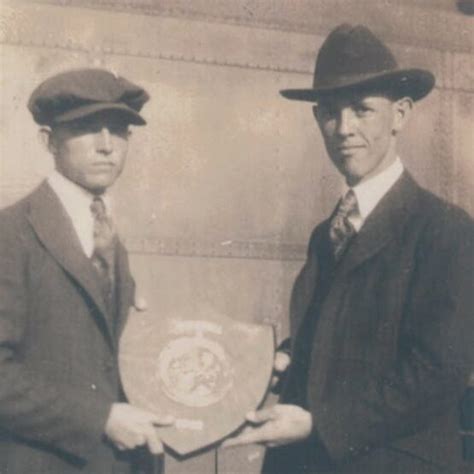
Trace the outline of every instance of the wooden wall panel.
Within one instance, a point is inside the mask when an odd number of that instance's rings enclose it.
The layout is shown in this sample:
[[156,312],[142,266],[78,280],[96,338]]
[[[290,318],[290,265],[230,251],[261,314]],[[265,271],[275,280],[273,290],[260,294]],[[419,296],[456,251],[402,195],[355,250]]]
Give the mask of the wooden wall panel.
[[452,111],[454,152],[453,150],[454,170],[454,177],[456,184],[453,195],[453,201],[474,215],[474,159],[473,155],[474,145],[474,94],[470,93],[460,93],[455,96],[454,105]]
[[473,44],[471,19],[460,14],[456,7],[456,0],[300,0],[296,1],[284,0],[204,0],[33,0],[37,3],[70,6],[81,6],[86,8],[112,10],[151,15],[169,16],[209,22],[243,25],[250,25],[256,28],[298,32],[327,34],[333,25],[342,22],[360,22],[368,24],[388,41],[438,49],[472,51]]
[[235,258],[209,258],[134,254],[131,262],[133,273],[138,282],[137,292],[147,300],[150,307],[157,309],[156,317],[165,316],[176,312],[179,307],[188,309],[193,306],[204,307],[211,307],[220,313],[226,314],[230,317],[244,321],[270,324],[274,326],[279,340],[287,333],[288,328],[285,316],[289,300],[291,285],[301,265],[299,261],[262,260]]

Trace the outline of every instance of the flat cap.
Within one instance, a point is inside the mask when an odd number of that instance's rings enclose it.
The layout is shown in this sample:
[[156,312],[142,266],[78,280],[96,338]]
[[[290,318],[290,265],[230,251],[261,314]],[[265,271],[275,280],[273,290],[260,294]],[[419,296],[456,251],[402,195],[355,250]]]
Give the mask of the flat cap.
[[118,76],[107,70],[95,68],[88,69],[76,69],[55,75],[42,82],[33,92],[28,103],[28,107],[37,123],[41,125],[53,125],[79,119],[105,110],[114,111],[123,116],[130,124],[143,125],[147,122],[138,113],[149,98],[148,94],[144,89],[122,77]]

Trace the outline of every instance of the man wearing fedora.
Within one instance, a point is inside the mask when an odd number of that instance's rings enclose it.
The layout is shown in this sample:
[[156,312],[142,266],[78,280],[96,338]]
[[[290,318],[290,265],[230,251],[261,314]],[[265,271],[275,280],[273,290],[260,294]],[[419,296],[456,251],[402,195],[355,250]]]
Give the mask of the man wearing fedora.
[[290,310],[291,326],[291,361],[284,379],[280,402],[275,406],[248,414],[249,427],[226,445],[261,443],[269,447],[263,469],[267,473],[359,473],[368,474],[459,473],[473,471],[463,462],[459,432],[459,405],[469,372],[474,369],[473,319],[474,223],[464,211],[443,201],[419,186],[404,167],[396,152],[396,141],[415,103],[427,95],[435,84],[433,74],[422,69],[400,69],[390,50],[366,27],[343,24],[331,31],[318,53],[313,88],[281,91],[287,99],[312,102],[314,115],[322,134],[329,157],[344,179],[345,190],[332,215],[316,227],[311,236],[306,262],[294,285]]
[[167,417],[150,413],[126,403],[121,387],[117,362],[118,340],[134,298],[134,283],[129,271],[127,253],[117,235],[110,211],[110,200],[107,191],[121,174],[126,159],[130,125],[145,125],[139,111],[150,96],[142,88],[123,78],[101,69],[80,69],[66,72],[49,78],[34,90],[28,105],[35,121],[41,126],[40,134],[54,159],[55,171],[28,196],[0,213],[0,474],[130,473],[134,468],[133,460],[139,458],[142,463],[148,452],[156,454],[163,450],[153,426],[172,422]]

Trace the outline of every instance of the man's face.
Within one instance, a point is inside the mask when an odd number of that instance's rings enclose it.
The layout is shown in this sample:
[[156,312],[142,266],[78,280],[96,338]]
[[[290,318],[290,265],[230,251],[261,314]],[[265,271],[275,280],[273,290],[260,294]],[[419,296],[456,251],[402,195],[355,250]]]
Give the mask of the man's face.
[[128,125],[120,116],[109,113],[103,113],[55,126],[51,132],[49,142],[49,146],[55,158],[56,170],[70,180],[89,191],[96,194],[102,193],[117,180],[123,169],[128,149]]
[[314,109],[314,113],[322,133],[327,151],[332,161],[339,171],[346,179],[347,183],[352,186],[377,174],[387,167],[395,158],[395,149],[396,116],[398,112],[397,103],[381,95],[355,94],[342,95],[323,98]]

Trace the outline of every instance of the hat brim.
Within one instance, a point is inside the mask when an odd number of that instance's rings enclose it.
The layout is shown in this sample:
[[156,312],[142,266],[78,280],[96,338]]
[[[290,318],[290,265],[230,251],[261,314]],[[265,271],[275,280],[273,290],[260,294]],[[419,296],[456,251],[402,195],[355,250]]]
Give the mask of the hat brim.
[[86,104],[64,113],[55,116],[54,119],[53,125],[67,122],[87,117],[103,111],[108,111],[115,112],[126,120],[129,124],[136,125],[145,125],[146,121],[133,109],[125,104],[121,103],[97,102],[99,103]]
[[281,90],[280,93],[285,98],[292,100],[315,102],[326,96],[336,95],[346,91],[359,91],[357,90],[380,92],[387,92],[397,97],[410,97],[415,101],[419,100],[426,96],[432,89],[435,83],[435,77],[430,71],[422,69],[414,69],[403,69],[375,74],[370,74],[346,77],[331,85],[305,89],[289,89]]

